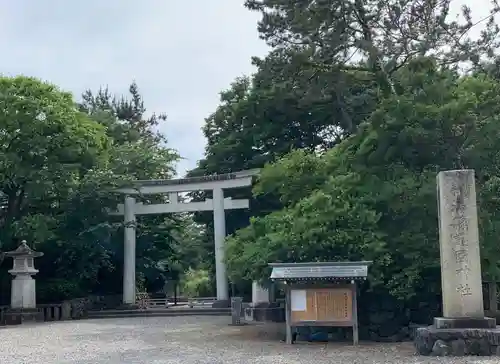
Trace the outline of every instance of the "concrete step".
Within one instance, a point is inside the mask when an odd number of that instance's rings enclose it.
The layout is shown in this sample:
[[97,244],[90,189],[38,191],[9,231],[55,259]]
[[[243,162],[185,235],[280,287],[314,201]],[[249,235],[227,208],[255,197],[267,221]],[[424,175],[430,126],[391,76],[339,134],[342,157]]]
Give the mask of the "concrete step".
[[191,309],[158,309],[136,310],[111,310],[93,311],[89,311],[88,318],[112,318],[135,317],[161,317],[184,316],[230,316],[232,311],[228,308],[212,308],[198,309],[195,308]]

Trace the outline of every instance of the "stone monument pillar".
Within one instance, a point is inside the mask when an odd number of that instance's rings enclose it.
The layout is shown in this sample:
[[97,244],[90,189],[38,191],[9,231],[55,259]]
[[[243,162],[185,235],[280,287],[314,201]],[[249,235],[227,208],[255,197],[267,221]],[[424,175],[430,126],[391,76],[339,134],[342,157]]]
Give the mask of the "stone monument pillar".
[[434,318],[434,325],[427,328],[418,329],[415,336],[415,345],[419,353],[425,355],[464,355],[468,354],[483,355],[497,355],[500,336],[500,330],[496,329],[496,319],[484,317],[480,253],[475,184],[475,175],[473,170],[452,170],[440,172],[437,179],[439,230],[443,311],[443,317]]
[[457,170],[455,171],[445,171],[438,174],[438,202],[442,292],[443,298],[443,318],[436,318],[435,323],[437,328],[458,327],[491,327],[492,321],[484,318],[484,312],[477,213],[475,183],[474,170]]
[[5,313],[7,324],[20,324],[27,321],[43,321],[43,313],[38,311],[36,307],[36,289],[35,280],[31,277],[39,272],[34,267],[34,258],[42,256],[43,253],[34,251],[27,245],[26,241],[22,241],[21,245],[16,250],[5,253],[5,257],[13,257],[13,268],[8,272],[15,277],[12,281],[11,296],[11,309]]

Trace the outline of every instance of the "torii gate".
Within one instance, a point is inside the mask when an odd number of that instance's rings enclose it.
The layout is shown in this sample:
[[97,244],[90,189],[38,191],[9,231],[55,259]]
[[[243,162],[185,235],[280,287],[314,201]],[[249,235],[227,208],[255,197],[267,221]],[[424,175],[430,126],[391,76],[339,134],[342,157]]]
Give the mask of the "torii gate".
[[[123,215],[125,224],[124,233],[124,263],[123,286],[123,303],[134,305],[136,298],[136,215],[205,211],[214,211],[214,234],[217,300],[229,300],[228,291],[228,282],[224,257],[224,241],[226,233],[225,216],[225,210],[234,209],[243,209],[249,207],[249,199],[238,199],[224,198],[224,189],[239,188],[252,185],[252,177],[257,174],[259,170],[248,170],[234,173],[209,176],[167,180],[152,180],[136,181],[130,188],[122,188],[116,191],[125,194],[124,204],[118,205],[118,211],[110,213],[114,215]],[[179,202],[178,192],[204,191],[211,190],[213,194],[213,199],[207,199],[202,202],[191,202],[185,203]],[[134,195],[162,194],[168,193],[169,203],[146,205],[136,202]]]

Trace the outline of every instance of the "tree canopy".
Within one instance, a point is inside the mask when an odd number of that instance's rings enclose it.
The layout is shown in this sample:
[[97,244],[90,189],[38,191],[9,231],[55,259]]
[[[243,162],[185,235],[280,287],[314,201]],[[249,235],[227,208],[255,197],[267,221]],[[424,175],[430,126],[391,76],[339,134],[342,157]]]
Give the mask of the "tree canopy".
[[[59,90],[56,86],[28,77],[4,78],[0,79],[0,127],[1,131],[0,168],[3,183],[1,187],[0,248],[4,251],[15,248],[21,239],[26,239],[30,245],[46,254],[36,263],[40,269],[39,280],[39,297],[41,301],[83,296],[93,293],[120,293],[122,256],[122,222],[108,216],[108,210],[116,208],[116,203],[121,203],[119,195],[112,193],[112,189],[133,179],[168,178],[173,176],[175,163],[179,158],[177,153],[166,146],[166,140],[155,130],[160,116],[145,117],[145,108],[136,84],[130,85],[130,97],[115,98],[104,88],[94,94],[89,90],[83,95],[81,104],[76,103],[71,94]],[[166,216],[139,219],[140,228],[137,241],[138,249],[138,273],[142,281],[161,286],[173,272],[165,261],[174,260],[174,231],[180,228],[183,223]],[[6,273],[7,265],[3,265],[1,275],[2,289],[6,289],[10,278]]]
[[460,77],[452,71],[439,71],[431,60],[417,60],[400,69],[395,76],[400,94],[383,99],[358,132],[324,154],[313,154],[302,151],[292,152],[276,163],[266,165],[254,190],[257,195],[278,194],[286,208],[252,220],[250,226],[237,232],[228,241],[228,261],[233,280],[269,278],[268,262],[292,262],[326,260],[374,260],[371,270],[371,288],[386,287],[397,297],[411,298],[424,289],[429,290],[433,284],[436,295],[439,287],[439,253],[435,180],[438,170],[469,168],[477,170],[478,187],[482,218],[482,244],[485,273],[496,280],[499,275],[499,255],[495,254],[497,223],[492,217],[499,208],[495,194],[498,188],[498,138],[500,131],[497,106],[499,83],[483,75]]
[[[250,77],[236,80],[221,96],[220,106],[206,120],[204,131],[207,141],[205,157],[190,174],[217,173],[262,167],[259,180],[254,187],[250,213],[234,212],[228,218],[227,261],[231,279],[234,283],[266,279],[269,275],[268,263],[327,260],[374,260],[366,293],[393,297],[409,305],[424,301],[437,303],[440,290],[435,177],[441,169],[474,168],[477,175],[483,267],[485,278],[499,278],[499,258],[495,250],[498,167],[498,62],[497,51],[499,29],[494,19],[500,8],[494,2],[487,17],[477,19],[468,7],[463,7],[460,18],[452,16],[451,1],[326,1],[246,0],[246,7],[263,14],[257,30],[272,49],[266,57],[252,59],[257,71]],[[200,214],[196,219],[210,227],[210,218]]]

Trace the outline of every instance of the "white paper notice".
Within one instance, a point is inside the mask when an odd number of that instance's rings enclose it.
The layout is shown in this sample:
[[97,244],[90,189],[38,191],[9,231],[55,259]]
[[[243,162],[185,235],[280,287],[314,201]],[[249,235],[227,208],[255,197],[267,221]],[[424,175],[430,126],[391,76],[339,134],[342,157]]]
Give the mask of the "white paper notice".
[[291,311],[306,311],[307,309],[307,299],[306,290],[291,290]]

